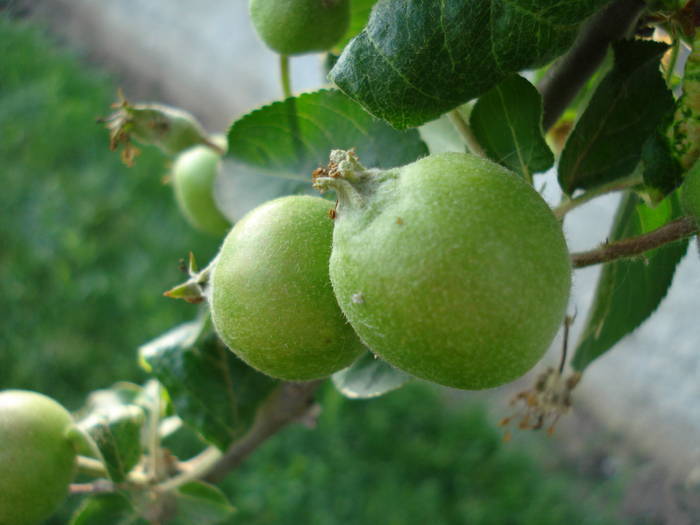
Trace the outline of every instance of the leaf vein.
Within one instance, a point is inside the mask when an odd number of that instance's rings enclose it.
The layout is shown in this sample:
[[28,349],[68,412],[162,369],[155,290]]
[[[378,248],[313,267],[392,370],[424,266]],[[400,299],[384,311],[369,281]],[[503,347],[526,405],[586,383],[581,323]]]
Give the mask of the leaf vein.
[[379,46],[371,37],[368,33],[365,33],[368,41],[376,51],[378,55],[406,84],[417,92],[426,97],[438,101],[442,101],[441,98],[420,89],[409,80],[395,65],[389,58],[382,53]]

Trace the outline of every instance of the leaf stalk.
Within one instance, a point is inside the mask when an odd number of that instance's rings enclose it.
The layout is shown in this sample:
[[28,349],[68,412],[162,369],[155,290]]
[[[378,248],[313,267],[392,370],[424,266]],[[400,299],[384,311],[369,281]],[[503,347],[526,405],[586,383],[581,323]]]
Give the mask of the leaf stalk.
[[590,190],[574,198],[567,198],[560,203],[553,211],[556,217],[561,220],[567,213],[580,206],[602,195],[627,189],[644,183],[642,174],[634,173],[627,177],[613,181]]
[[448,113],[448,116],[453,125],[460,135],[470,153],[482,157],[488,157],[478,141],[471,128],[467,122],[459,112],[457,108]]

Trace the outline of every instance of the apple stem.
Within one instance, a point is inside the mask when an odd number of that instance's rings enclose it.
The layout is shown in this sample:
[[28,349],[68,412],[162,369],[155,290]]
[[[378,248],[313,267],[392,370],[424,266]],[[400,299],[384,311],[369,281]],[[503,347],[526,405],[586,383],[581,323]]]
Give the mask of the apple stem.
[[280,55],[280,80],[284,98],[289,98],[293,96],[291,86],[290,74],[289,61],[289,56],[284,54]]
[[226,149],[223,148],[217,144],[207,137],[203,137],[203,145],[213,150],[217,154],[222,156],[226,154]]
[[460,135],[470,153],[481,157],[488,158],[485,152],[468,123],[461,114],[458,109],[456,109],[449,112],[448,116],[454,127]]
[[357,182],[366,176],[368,170],[360,163],[359,158],[353,149],[349,150],[332,150],[330,154],[330,160],[329,167],[334,166],[338,177],[351,182]]
[[379,171],[377,170],[369,170],[361,164],[354,150],[331,150],[329,164],[325,167],[316,169],[313,174],[313,187],[322,193],[331,189],[337,193],[340,203],[349,204],[354,207],[361,207],[366,200],[361,188],[366,185],[362,184]]

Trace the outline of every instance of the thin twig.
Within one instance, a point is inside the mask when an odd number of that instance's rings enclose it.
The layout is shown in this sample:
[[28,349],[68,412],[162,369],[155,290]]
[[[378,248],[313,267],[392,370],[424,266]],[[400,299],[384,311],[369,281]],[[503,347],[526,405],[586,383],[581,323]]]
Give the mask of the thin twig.
[[213,482],[219,482],[231,471],[239,465],[260,445],[266,440],[289,424],[301,418],[312,405],[313,395],[322,381],[318,380],[304,383],[283,383],[260,409],[253,426],[246,435],[232,444],[224,454],[203,477],[207,480]]
[[147,472],[150,479],[154,481],[160,480],[163,474],[160,441],[159,426],[161,414],[161,387],[160,383],[156,383],[154,397],[152,401],[147,429],[148,455]]
[[113,482],[103,479],[88,483],[71,484],[69,487],[69,494],[79,495],[100,494],[114,492],[116,488]]
[[486,154],[482,147],[479,143],[471,128],[459,112],[457,108],[449,112],[448,116],[453,125],[460,135],[468,149],[471,153],[482,157],[486,157]]
[[543,97],[543,126],[546,131],[555,123],[582,87],[597,69],[605,56],[609,44],[613,41],[628,35],[646,4],[641,0],[616,0],[603,10],[592,17],[582,30],[572,48],[550,70],[538,87]]
[[570,328],[574,321],[575,316],[566,315],[564,322],[564,328],[561,357],[558,369],[559,374],[563,374],[566,363],[568,351],[569,336]]
[[194,458],[185,463],[186,469],[180,474],[156,486],[156,488],[161,491],[166,492],[177,488],[186,483],[200,478],[205,474],[210,471],[213,466],[220,460],[222,454],[216,447],[210,447]]
[[571,259],[574,269],[612,261],[619,259],[634,257],[669,243],[677,241],[698,233],[700,230],[695,219],[691,217],[682,217],[648,233],[603,245],[598,249],[572,254]]
[[579,206],[597,197],[605,194],[623,190],[643,183],[643,176],[635,173],[629,176],[600,186],[588,191],[577,197],[564,200],[560,205],[553,209],[553,212],[558,219],[562,218],[569,212]]

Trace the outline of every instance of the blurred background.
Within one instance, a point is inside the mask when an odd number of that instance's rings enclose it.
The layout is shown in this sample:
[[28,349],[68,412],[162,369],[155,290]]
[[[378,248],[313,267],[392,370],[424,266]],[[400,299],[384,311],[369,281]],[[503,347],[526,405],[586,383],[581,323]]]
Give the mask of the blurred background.
[[[210,132],[223,132],[238,116],[280,97],[276,56],[258,41],[247,19],[247,2],[165,0],[93,2],[86,0],[22,1],[0,0],[0,209],[0,291],[4,306],[0,320],[0,388],[26,388],[48,393],[73,410],[79,408],[88,392],[124,380],[142,382],[146,377],[136,363],[136,347],[195,314],[192,306],[162,297],[162,292],[183,280],[181,262],[191,250],[202,263],[213,257],[221,240],[195,232],[178,213],[170,187],[163,183],[169,159],[146,147],[133,168],[126,168],[108,148],[107,131],[95,121],[109,113],[119,87],[131,101],[156,101],[181,107],[195,114]],[[323,408],[317,429],[291,428],[271,440],[225,482],[225,490],[239,511],[233,522],[260,524],[393,524],[700,523],[700,336],[696,325],[700,267],[694,240],[665,302],[651,320],[590,368],[575,393],[575,410],[560,423],[554,438],[515,431],[512,441],[504,444],[497,422],[511,413],[506,401],[533,381],[532,374],[514,385],[484,393],[466,393],[414,384],[375,401],[348,401],[327,387],[319,394]],[[617,197],[601,198],[567,216],[567,236],[572,250],[590,249],[606,237]],[[314,89],[323,83],[321,55],[293,58],[294,91]],[[577,271],[572,309],[580,314],[572,331],[574,342],[592,296],[598,268]],[[546,176],[540,179],[547,195],[556,200],[556,181]],[[561,343],[557,341],[543,366],[556,364]],[[66,523],[70,505],[50,523]]]

